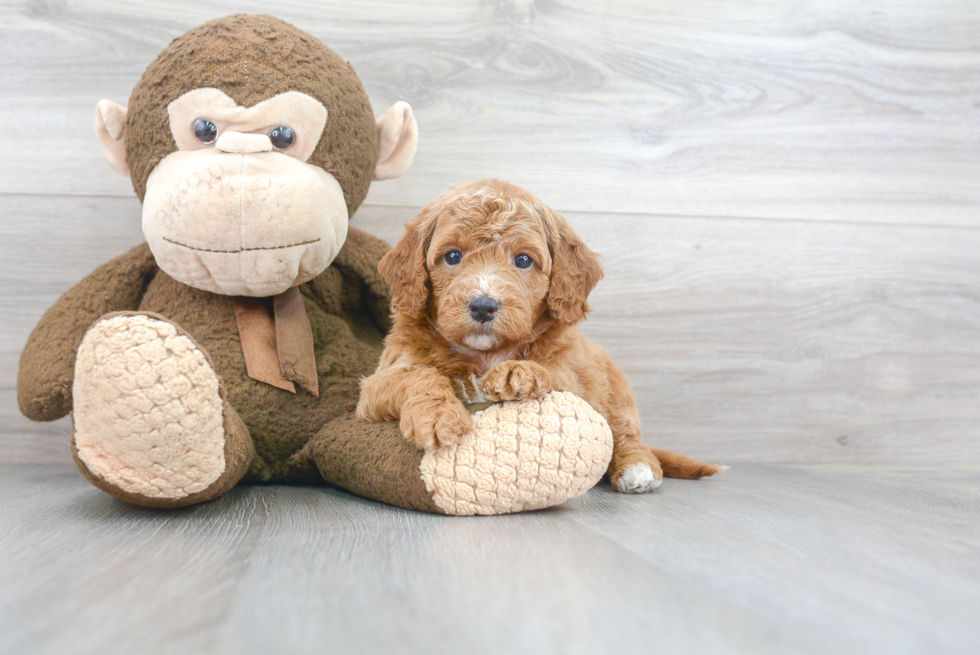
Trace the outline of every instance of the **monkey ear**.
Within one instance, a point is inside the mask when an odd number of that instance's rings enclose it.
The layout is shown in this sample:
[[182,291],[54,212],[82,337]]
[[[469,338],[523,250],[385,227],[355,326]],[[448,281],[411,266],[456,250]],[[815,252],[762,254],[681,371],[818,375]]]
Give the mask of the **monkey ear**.
[[376,128],[378,133],[379,155],[374,175],[374,180],[383,180],[396,178],[407,172],[416,151],[418,136],[418,127],[410,105],[406,102],[400,100],[387,110],[385,114],[376,119]]
[[101,100],[97,106],[95,122],[95,132],[103,147],[103,153],[106,160],[116,171],[128,177],[130,176],[129,166],[126,161],[125,134],[127,108],[108,100]]
[[426,253],[436,225],[435,213],[430,207],[426,207],[405,225],[405,234],[392,250],[383,257],[378,266],[379,272],[391,290],[391,306],[394,311],[416,319],[421,318],[425,312],[429,295],[426,262]]
[[603,276],[599,256],[586,246],[563,217],[549,208],[545,208],[544,215],[552,257],[552,268],[549,293],[546,302],[550,314],[560,324],[571,325],[582,321],[590,310],[587,303],[588,296]]

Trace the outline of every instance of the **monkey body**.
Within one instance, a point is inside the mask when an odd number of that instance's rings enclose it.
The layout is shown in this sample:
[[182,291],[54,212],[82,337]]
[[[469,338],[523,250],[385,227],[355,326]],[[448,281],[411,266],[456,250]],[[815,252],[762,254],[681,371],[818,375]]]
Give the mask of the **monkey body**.
[[[460,447],[425,453],[402,436],[397,423],[366,423],[354,417],[360,379],[374,370],[389,321],[390,292],[376,268],[389,246],[347,225],[372,182],[402,175],[413,158],[418,130],[409,106],[399,102],[375,121],[369,100],[351,66],[310,35],[268,16],[235,15],[207,23],[175,39],[148,67],[125,107],[103,100],[97,107],[96,129],[109,165],[130,178],[143,205],[142,222],[147,242],[98,268],[67,292],[41,318],[21,354],[17,397],[23,414],[36,421],[73,415],[72,453],[81,472],[97,487],[129,503],[153,507],[180,507],[216,498],[241,482],[332,483],[357,494],[407,508],[447,514],[494,514],[551,506],[583,492],[600,480],[612,450],[608,427],[581,399],[559,394],[547,400],[487,409]],[[521,447],[517,433],[534,438],[534,447]]]
[[[249,430],[255,449],[255,455],[244,481],[281,482],[299,482],[309,479],[309,460],[297,455],[328,422],[353,411],[357,399],[360,378],[369,373],[379,357],[383,332],[365,308],[371,301],[365,297],[362,278],[346,256],[341,256],[342,264],[336,261],[320,275],[300,287],[313,332],[316,362],[319,375],[319,397],[300,391],[292,394],[247,376],[232,298],[183,285],[160,270],[149,284],[137,309],[167,317],[186,331],[209,354],[215,371],[224,384],[227,402],[237,410]],[[347,240],[346,246],[374,247],[375,253],[383,249],[385,244],[363,232]],[[382,288],[377,295],[367,290],[368,297],[377,298],[379,311],[386,297]]]

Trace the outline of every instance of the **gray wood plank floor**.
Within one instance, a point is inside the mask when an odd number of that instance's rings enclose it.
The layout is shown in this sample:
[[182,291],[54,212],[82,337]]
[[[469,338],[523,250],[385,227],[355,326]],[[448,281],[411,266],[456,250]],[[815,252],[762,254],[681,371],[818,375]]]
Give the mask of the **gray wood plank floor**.
[[603,486],[560,508],[516,516],[466,519],[429,516],[376,504],[327,488],[242,487],[215,502],[187,510],[160,512],[130,507],[98,492],[69,467],[53,465],[2,465],[0,479],[0,652],[9,653],[424,653],[915,653],[974,654],[980,645],[980,471],[831,466],[738,466],[709,482],[668,481],[652,496],[624,497]]
[[[957,0],[777,2],[708,0],[331,2],[39,0],[0,2],[0,218],[0,653],[357,653],[442,652],[980,653],[980,262],[980,3]],[[375,185],[353,224],[394,242],[414,211],[456,183],[497,175],[523,185],[564,214],[606,261],[586,329],[625,368],[637,392],[648,442],[736,465],[719,479],[694,483],[669,480],[651,497],[625,498],[602,486],[561,508],[518,516],[461,520],[421,515],[371,503],[328,488],[246,487],[204,507],[156,513],[124,506],[89,486],[70,464],[67,421],[32,425],[17,412],[15,382],[20,349],[43,310],[91,269],[141,240],[139,210],[128,181],[107,169],[92,131],[93,106],[103,97],[124,103],[143,69],[172,38],[207,19],[238,11],[271,12],[313,33],[350,60],[362,78],[378,113],[398,99],[411,101],[421,128],[420,151],[405,178]]]

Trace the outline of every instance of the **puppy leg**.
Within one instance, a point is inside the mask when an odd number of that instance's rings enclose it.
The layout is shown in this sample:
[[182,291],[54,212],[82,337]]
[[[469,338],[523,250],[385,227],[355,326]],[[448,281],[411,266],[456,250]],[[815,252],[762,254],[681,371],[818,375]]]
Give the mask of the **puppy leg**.
[[614,489],[622,493],[644,493],[655,490],[661,484],[664,474],[659,460],[651,448],[640,442],[638,438],[632,436],[622,435],[617,436],[614,432],[614,448],[613,455],[606,473]]
[[655,490],[662,482],[663,471],[657,457],[649,447],[642,443],[639,412],[632,392],[625,374],[606,356],[604,368],[609,384],[609,394],[602,412],[608,423],[613,435],[614,445],[613,454],[607,470],[607,476],[615,490],[622,493],[644,493]]
[[663,477],[686,479],[698,479],[722,472],[725,467],[698,460],[670,451],[652,448],[641,442],[628,438],[618,441],[614,438],[614,454],[607,473],[612,485],[617,491],[625,493],[641,493],[653,490],[661,484]]
[[457,396],[449,380],[435,369],[427,367],[411,368],[398,366],[389,368],[380,367],[376,373],[363,381],[357,412],[359,418],[371,421],[382,421],[400,419],[401,430],[405,437],[423,449],[432,449],[451,444],[459,443],[463,435],[472,430],[472,418]]
[[677,478],[694,479],[719,473],[723,467],[696,460],[670,451],[654,449],[642,442],[639,413],[625,375],[609,360],[607,367],[610,380],[611,393],[606,417],[614,436],[614,450],[607,474],[615,490],[624,493],[644,493],[656,489],[661,483],[664,476]]
[[537,399],[556,389],[553,375],[538,362],[524,360],[507,360],[497,365],[484,376],[483,383],[483,393],[490,401]]

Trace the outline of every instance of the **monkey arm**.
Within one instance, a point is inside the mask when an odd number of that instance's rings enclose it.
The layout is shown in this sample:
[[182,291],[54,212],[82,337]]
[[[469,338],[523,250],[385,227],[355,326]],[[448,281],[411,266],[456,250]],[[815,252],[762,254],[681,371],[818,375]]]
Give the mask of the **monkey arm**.
[[355,228],[349,228],[347,240],[334,261],[334,265],[339,269],[345,280],[345,284],[356,293],[344,294],[344,309],[353,312],[360,311],[362,307],[366,307],[375,323],[386,334],[391,328],[390,303],[390,290],[378,271],[378,264],[391,247],[381,239]]
[[30,335],[20,358],[17,387],[19,407],[24,416],[37,421],[49,421],[68,415],[72,405],[72,389],[76,352],[88,328],[102,316],[110,312],[137,309],[143,292],[144,278],[156,270],[156,264],[148,245],[144,243],[99,267],[61,296],[44,314]]

